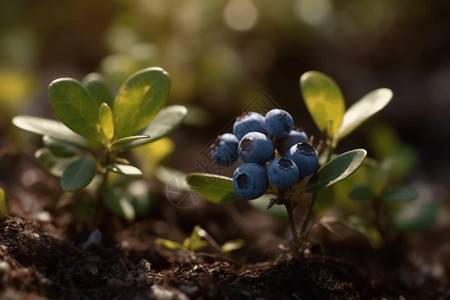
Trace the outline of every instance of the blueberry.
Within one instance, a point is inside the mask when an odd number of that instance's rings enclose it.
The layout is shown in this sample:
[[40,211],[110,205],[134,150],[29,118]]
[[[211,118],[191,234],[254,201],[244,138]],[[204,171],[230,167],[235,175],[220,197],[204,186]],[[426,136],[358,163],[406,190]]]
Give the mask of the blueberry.
[[278,140],[277,148],[278,152],[282,155],[284,155],[289,148],[298,143],[306,142],[308,141],[308,137],[306,133],[302,130],[295,130],[295,129],[291,131],[287,137],[282,138]]
[[257,132],[264,133],[266,132],[264,122],[265,124],[265,118],[261,114],[254,112],[246,112],[237,118],[233,126],[233,133],[240,141],[243,136],[250,132]]
[[272,158],[274,151],[274,147],[272,142],[270,138],[264,134],[259,132],[250,132],[245,135],[241,140],[239,144],[238,151],[239,156],[244,163],[257,163],[263,165]]
[[299,171],[297,165],[291,160],[287,158],[282,157],[278,157],[273,160],[268,164],[267,169],[268,178],[271,183],[276,186],[281,187],[287,187],[291,186],[296,183],[299,177]]
[[264,167],[255,163],[244,163],[237,168],[234,172],[233,177],[233,185],[236,192],[243,197],[250,200],[255,199],[263,195],[266,191],[268,187],[269,183],[266,171]]
[[311,175],[317,170],[318,166],[318,156],[316,151],[314,147],[308,144],[303,142],[292,146],[285,154],[285,157],[291,159],[297,166],[299,171],[299,175],[303,177]]
[[292,116],[286,111],[279,109],[271,109],[265,116],[265,127],[268,132],[273,135],[277,137],[284,137],[288,136],[292,129],[294,124]]
[[217,138],[215,142],[214,147],[211,152],[211,157],[218,165],[223,166],[227,166],[235,162],[238,158],[238,148],[239,142],[235,135],[230,133],[226,133],[221,135]]

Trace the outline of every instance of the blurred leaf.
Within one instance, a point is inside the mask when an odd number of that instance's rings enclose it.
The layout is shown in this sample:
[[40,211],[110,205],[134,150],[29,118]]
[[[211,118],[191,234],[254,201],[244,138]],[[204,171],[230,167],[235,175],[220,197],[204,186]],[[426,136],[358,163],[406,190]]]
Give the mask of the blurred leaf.
[[61,185],[64,191],[70,192],[80,190],[84,188],[91,182],[94,177],[96,173],[96,162],[94,158],[90,157],[81,157],[71,163],[65,168],[61,178]]
[[345,112],[342,123],[338,131],[335,136],[336,140],[340,140],[345,137],[349,134],[359,126],[366,120],[375,114],[382,109],[391,101],[393,94],[391,90],[386,88],[382,88],[373,91],[366,95],[354,104]]
[[65,158],[76,156],[78,153],[78,149],[75,147],[65,142],[63,142],[46,135],[44,135],[43,138],[43,143],[54,155],[58,157]]
[[8,214],[8,207],[6,199],[6,196],[4,191],[1,187],[0,189],[0,218],[3,218],[7,216]]
[[437,217],[439,209],[438,205],[435,203],[415,203],[413,202],[406,205],[400,210],[394,213],[393,214],[393,218],[394,224],[397,229],[402,232],[416,232],[423,231],[429,228],[435,221]]
[[233,185],[233,179],[227,177],[218,175],[202,173],[189,173],[186,179],[187,183],[190,185],[191,189],[200,195],[206,200],[218,204],[225,204],[235,202],[243,198],[235,192]]
[[175,149],[175,144],[169,137],[165,137],[153,142],[134,148],[133,149],[133,154],[137,157],[139,161],[139,165],[144,175],[149,176],[154,176],[155,172],[159,165],[169,157],[169,155],[173,153]]
[[207,125],[211,124],[213,118],[212,114],[205,109],[198,106],[190,105],[186,105],[187,112],[186,117],[184,121],[184,124],[191,126],[204,127],[209,126]]
[[44,169],[52,175],[58,177],[62,177],[63,173],[67,166],[76,160],[77,158],[76,156],[72,157],[59,157],[55,156],[53,152],[49,148],[46,147],[39,149],[35,152],[35,157],[38,161],[42,167]]
[[110,164],[105,166],[107,169],[115,173],[128,176],[134,178],[142,178],[142,173],[139,169],[135,167],[130,165],[118,164]]
[[245,240],[241,239],[236,239],[225,242],[221,247],[221,253],[229,253],[236,250],[241,249],[244,245],[245,247]]
[[287,212],[285,206],[283,205],[274,205],[270,208],[268,208],[271,199],[275,198],[278,196],[271,194],[266,194],[256,199],[249,201],[250,204],[257,209],[269,215],[282,220],[288,220]]
[[99,112],[99,122],[102,132],[109,142],[113,139],[114,135],[114,129],[113,116],[112,112],[110,108],[107,103],[103,103],[100,105]]
[[114,115],[114,121],[117,137],[120,138],[138,133],[141,130],[152,121],[164,105],[169,94],[170,88],[170,80],[168,74],[163,70],[159,68],[148,68],[136,73],[127,80],[121,87],[116,97],[113,109]]
[[176,188],[180,191],[191,191],[191,188],[186,181],[187,175],[186,173],[177,170],[164,166],[158,166],[155,171],[155,175],[157,179],[161,181],[161,182],[172,186]]
[[364,149],[354,149],[356,150],[349,151],[338,156],[329,162],[317,171],[317,173],[313,176],[305,187],[305,192],[315,192],[332,185],[346,178],[358,169],[363,162],[365,157],[367,153]]
[[158,238],[156,239],[155,240],[155,244],[156,246],[170,250],[180,250],[184,249],[183,245],[177,242],[166,239]]
[[82,81],[83,85],[88,91],[96,101],[99,107],[102,103],[106,103],[110,108],[114,106],[114,98],[112,93],[109,87],[105,81],[102,75],[95,73],[89,73]]
[[147,182],[143,180],[139,180],[133,182],[127,187],[126,192],[129,196],[130,201],[134,208],[136,216],[141,216],[147,214],[150,209],[152,205],[152,199],[150,193],[150,188]]
[[310,71],[303,74],[300,79],[300,87],[304,101],[308,110],[316,124],[321,131],[326,131],[330,137],[333,137],[336,133],[341,125],[345,110],[345,104],[343,96],[340,89],[334,80],[322,73],[315,71]]
[[410,201],[416,199],[419,195],[417,191],[409,187],[397,187],[395,188],[390,190],[383,194],[382,197],[385,201],[392,202],[401,202]]
[[62,123],[61,122],[49,119],[30,116],[22,116],[15,116],[12,121],[14,125],[24,130],[35,133],[41,135],[47,135],[53,138],[85,149],[89,149],[89,145],[85,139],[71,130]]
[[168,135],[182,123],[187,113],[187,109],[183,106],[179,105],[174,105],[163,108],[145,129],[140,133],[150,136],[150,138],[131,142],[127,145],[122,146],[125,149],[135,147],[155,141],[163,137]]
[[146,135],[138,135],[134,136],[130,136],[119,139],[113,142],[112,145],[117,148],[121,150],[125,150],[130,143],[140,140],[149,140],[150,138],[150,136]]
[[101,189],[103,204],[104,202],[105,206],[115,214],[129,221],[133,221],[135,217],[135,210],[130,200],[126,195],[121,187],[117,186],[112,186]]
[[70,78],[61,78],[50,83],[49,88],[49,95],[50,103],[54,112],[63,123],[73,131],[86,138],[93,141],[102,141],[97,129],[99,105],[86,89],[82,86],[80,82]]
[[191,251],[197,251],[205,248],[208,247],[208,243],[204,240],[203,239],[204,233],[203,235],[204,229],[197,225],[195,226],[194,226],[193,230],[189,238],[186,238],[183,242],[183,248],[184,248]]
[[373,199],[374,195],[372,191],[369,186],[363,185],[359,185],[357,186],[356,186],[350,191],[349,196],[350,197],[354,200],[361,201],[367,201]]

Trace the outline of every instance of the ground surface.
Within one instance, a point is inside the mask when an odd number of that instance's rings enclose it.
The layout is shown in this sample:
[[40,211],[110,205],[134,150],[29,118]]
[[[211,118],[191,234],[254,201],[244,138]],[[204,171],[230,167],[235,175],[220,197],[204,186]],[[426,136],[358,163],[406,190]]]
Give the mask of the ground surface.
[[[450,245],[447,227],[436,227],[424,234],[401,238],[381,249],[373,250],[364,239],[351,233],[338,238],[319,234],[305,259],[295,259],[289,250],[289,233],[286,225],[248,207],[244,204],[219,208],[211,204],[198,203],[195,209],[179,209],[168,203],[163,194],[156,195],[157,200],[150,214],[131,224],[109,215],[105,216],[102,227],[94,228],[74,219],[71,204],[56,202],[60,192],[57,182],[33,167],[24,175],[16,177],[17,183],[7,182],[11,215],[0,221],[0,299],[450,299]],[[163,237],[181,241],[195,225],[201,225],[220,243],[235,238],[245,238],[247,246],[227,257],[210,250],[201,252],[171,251],[154,247],[154,238]],[[86,241],[96,228],[102,235],[89,246]],[[22,162],[11,157],[10,163],[17,163],[19,171]]]

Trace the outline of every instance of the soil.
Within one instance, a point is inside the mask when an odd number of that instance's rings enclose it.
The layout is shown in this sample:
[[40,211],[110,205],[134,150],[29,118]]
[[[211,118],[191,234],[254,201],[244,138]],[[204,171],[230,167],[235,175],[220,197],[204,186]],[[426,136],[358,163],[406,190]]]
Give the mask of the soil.
[[[351,232],[346,232],[338,237],[319,231],[314,235],[305,258],[295,258],[289,248],[289,233],[287,224],[254,210],[244,202],[221,207],[201,201],[193,208],[180,209],[169,203],[162,192],[155,196],[156,202],[149,214],[129,223],[111,215],[104,215],[102,226],[97,228],[74,217],[72,201],[61,204],[58,182],[35,167],[27,168],[27,174],[18,175],[32,159],[9,157],[8,162],[17,166],[17,175],[13,171],[10,179],[3,178],[8,195],[10,215],[0,221],[0,299],[450,299],[450,241],[443,238],[448,235],[448,225],[435,226],[426,233],[398,238],[380,249],[373,249],[366,240]],[[194,225],[201,225],[219,244],[231,239],[242,238],[246,240],[245,247],[226,256],[211,249],[197,252],[165,250],[154,246],[154,240],[160,237],[181,241],[187,236]]]

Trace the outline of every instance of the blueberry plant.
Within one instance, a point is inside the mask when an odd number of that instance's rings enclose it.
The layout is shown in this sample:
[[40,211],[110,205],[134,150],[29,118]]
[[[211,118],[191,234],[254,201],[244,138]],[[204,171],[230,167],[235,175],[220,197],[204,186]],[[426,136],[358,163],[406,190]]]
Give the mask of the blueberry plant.
[[71,78],[59,78],[50,83],[48,91],[51,107],[60,121],[51,119],[23,115],[13,118],[13,123],[21,129],[41,135],[44,147],[37,150],[35,156],[45,170],[56,176],[61,178],[61,188],[67,192],[73,192],[93,187],[96,198],[100,198],[105,206],[117,214],[129,220],[133,219],[140,209],[148,206],[148,187],[143,180],[131,183],[129,179],[140,179],[143,173],[129,162],[124,152],[136,147],[153,142],[168,135],[183,121],[187,112],[185,107],[178,105],[164,107],[170,92],[170,80],[168,75],[162,68],[147,68],[132,75],[121,85],[115,97],[101,75],[93,73],[85,77],[81,82]]
[[[220,204],[229,203],[245,198],[254,203],[264,203],[267,208],[273,208],[282,204],[286,210],[292,233],[294,247],[301,255],[305,249],[307,237],[311,229],[310,221],[318,192],[345,179],[357,170],[363,163],[367,154],[364,149],[357,149],[337,155],[334,152],[339,142],[367,119],[379,111],[389,103],[392,97],[392,92],[385,88],[378,89],[368,94],[347,109],[342,93],[332,78],[314,70],[301,75],[300,86],[305,104],[322,135],[320,140],[314,146],[314,138],[309,138],[305,132],[295,127],[293,118],[288,112],[280,109],[272,109],[263,115],[256,112],[247,112],[237,118],[233,126],[233,132],[220,135],[217,139],[211,152],[212,159],[220,166],[229,166],[239,158],[243,163],[236,168],[232,178],[214,174],[198,173],[188,174],[187,181],[193,190],[209,201]],[[294,210],[301,202],[305,208],[302,221],[298,222],[295,218]]]

